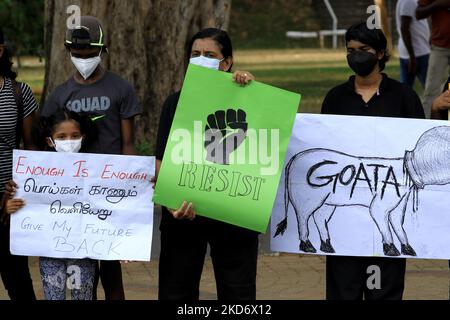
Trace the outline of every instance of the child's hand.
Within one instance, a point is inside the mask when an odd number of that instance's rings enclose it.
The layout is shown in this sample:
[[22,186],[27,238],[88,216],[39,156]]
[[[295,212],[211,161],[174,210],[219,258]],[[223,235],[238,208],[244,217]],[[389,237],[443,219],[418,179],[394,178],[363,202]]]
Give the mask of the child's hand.
[[155,189],[155,186],[157,181],[156,176],[155,176],[151,178],[150,181],[152,184],[152,188]]
[[6,213],[9,214],[13,214],[19,210],[25,205],[25,201],[21,199],[17,199],[17,198],[15,199],[8,199],[6,202]]
[[7,198],[8,199],[12,199],[14,196],[18,187],[16,183],[12,180],[10,180],[6,183],[5,188],[5,195]]

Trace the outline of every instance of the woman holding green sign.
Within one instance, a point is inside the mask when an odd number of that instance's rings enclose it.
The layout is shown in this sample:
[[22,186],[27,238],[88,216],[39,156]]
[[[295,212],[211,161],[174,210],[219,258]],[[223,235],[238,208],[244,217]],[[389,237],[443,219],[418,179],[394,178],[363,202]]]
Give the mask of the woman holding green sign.
[[[161,233],[161,251],[159,263],[159,300],[199,300],[199,286],[207,247],[209,243],[216,280],[218,300],[225,300],[235,299],[242,300],[256,300],[256,279],[258,244],[258,233],[253,231],[200,216],[196,217],[193,204],[184,202],[178,210],[163,208],[162,219],[160,227]],[[230,72],[233,64],[232,45],[228,34],[223,30],[212,28],[208,28],[197,33],[192,39],[189,47],[190,63],[208,68],[226,72]],[[180,95],[180,91],[168,97],[163,107],[159,125],[156,152],[156,175],[158,175],[178,102]],[[237,71],[233,74],[233,80],[244,87],[254,78],[249,72]]]

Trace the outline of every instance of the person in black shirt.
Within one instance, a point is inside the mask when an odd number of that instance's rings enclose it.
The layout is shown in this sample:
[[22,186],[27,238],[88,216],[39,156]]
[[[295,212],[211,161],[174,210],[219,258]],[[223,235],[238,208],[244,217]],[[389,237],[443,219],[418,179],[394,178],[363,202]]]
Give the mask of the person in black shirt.
[[[356,75],[351,76],[347,82],[331,89],[324,99],[321,113],[326,114],[410,118],[426,118],[420,99],[411,88],[392,79],[382,72],[389,57],[387,46],[387,41],[382,31],[378,29],[368,29],[366,23],[364,22],[350,26],[345,36],[347,49],[347,58],[349,65]],[[365,257],[327,256],[326,267],[326,296],[328,300],[353,300],[365,298],[369,300],[382,299],[392,299],[401,300],[403,295],[406,259],[401,258]],[[368,277],[372,275],[368,268],[372,266],[379,266],[381,281],[381,288],[371,289],[367,286]]]
[[440,96],[433,101],[431,113],[431,119],[444,120],[449,120],[448,113],[449,108],[450,110],[450,76],[444,87],[443,92]]
[[[253,231],[207,218],[195,215],[193,204],[184,202],[179,210],[170,210],[163,207],[161,226],[161,250],[159,264],[159,291],[158,295],[160,300],[199,300],[199,285],[208,243],[215,273],[218,300],[256,300],[256,279],[258,244],[258,233]],[[190,43],[189,50],[191,63],[230,73],[233,62],[231,42],[226,32],[218,29],[209,28],[201,31],[194,36]],[[160,120],[157,138],[156,157],[156,175],[158,175],[180,94],[178,92],[168,97],[164,104]],[[249,72],[237,71],[233,74],[233,80],[242,85],[248,84],[254,78]]]

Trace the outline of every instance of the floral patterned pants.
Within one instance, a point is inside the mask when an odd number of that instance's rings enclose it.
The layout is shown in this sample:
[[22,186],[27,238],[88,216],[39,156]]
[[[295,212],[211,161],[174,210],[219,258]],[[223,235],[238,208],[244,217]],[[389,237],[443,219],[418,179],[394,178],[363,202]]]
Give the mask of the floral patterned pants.
[[70,289],[72,300],[92,300],[92,295],[96,261],[97,260],[85,259],[70,259],[56,258],[40,257],[40,268],[41,278],[43,282],[44,292],[46,300],[66,300],[66,289]]

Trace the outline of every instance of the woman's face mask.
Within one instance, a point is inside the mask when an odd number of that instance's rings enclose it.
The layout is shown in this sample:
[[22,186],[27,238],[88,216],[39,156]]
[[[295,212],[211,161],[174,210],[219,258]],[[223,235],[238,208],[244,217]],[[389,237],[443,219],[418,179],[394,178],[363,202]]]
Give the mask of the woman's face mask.
[[213,58],[208,58],[202,55],[201,55],[197,57],[190,58],[190,63],[195,65],[204,67],[215,70],[219,70],[220,62],[224,60],[223,59],[221,60]]
[[57,152],[61,152],[78,153],[81,148],[82,144],[82,138],[74,140],[68,140],[70,139],[64,140],[59,140],[50,138],[54,147]]

